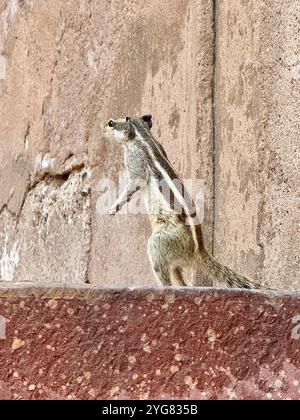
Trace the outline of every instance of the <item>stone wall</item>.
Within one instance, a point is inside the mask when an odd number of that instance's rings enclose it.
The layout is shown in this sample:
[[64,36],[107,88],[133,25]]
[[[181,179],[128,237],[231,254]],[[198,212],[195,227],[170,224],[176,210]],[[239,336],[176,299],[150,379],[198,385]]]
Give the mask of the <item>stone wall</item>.
[[271,286],[289,289],[299,289],[299,243],[300,239],[298,202],[299,184],[300,84],[300,5],[298,0],[272,0],[264,1],[222,0],[217,2],[217,22],[216,105],[216,187],[215,252],[218,257],[237,269],[258,280],[265,279]]
[[253,292],[204,290],[126,291],[106,291],[95,288],[41,289],[29,286],[0,287],[0,399],[131,399],[262,400],[299,400],[300,368],[299,342],[300,336],[300,295],[279,293],[269,295]]
[[102,123],[110,117],[152,112],[156,131],[181,177],[205,180],[206,203],[204,229],[207,243],[221,260],[258,281],[280,288],[299,288],[297,247],[299,236],[295,207],[297,151],[296,145],[299,135],[299,40],[297,36],[298,5],[296,1],[224,1],[202,0],[130,1],[46,0],[0,0],[0,55],[6,64],[6,75],[0,82],[0,282],[59,282],[90,283],[113,287],[155,286],[146,254],[146,244],[150,229],[146,216],[119,216],[114,219],[97,214],[98,182],[104,176],[116,181],[123,166],[122,150],[102,139]]

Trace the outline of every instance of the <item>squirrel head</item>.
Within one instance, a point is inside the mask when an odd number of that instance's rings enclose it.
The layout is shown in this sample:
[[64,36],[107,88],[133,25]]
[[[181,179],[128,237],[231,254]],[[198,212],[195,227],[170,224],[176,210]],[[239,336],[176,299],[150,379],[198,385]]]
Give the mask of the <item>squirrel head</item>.
[[115,141],[120,144],[124,145],[128,142],[134,140],[136,136],[135,123],[138,120],[147,130],[151,130],[153,124],[151,115],[144,115],[144,116],[137,118],[126,117],[125,119],[110,119],[105,125],[104,136],[109,140]]

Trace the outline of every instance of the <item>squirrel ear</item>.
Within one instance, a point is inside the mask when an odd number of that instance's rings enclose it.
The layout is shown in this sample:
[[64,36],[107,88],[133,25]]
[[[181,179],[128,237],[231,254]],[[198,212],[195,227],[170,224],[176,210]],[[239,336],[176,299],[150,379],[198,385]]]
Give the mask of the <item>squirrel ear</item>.
[[151,129],[153,126],[152,115],[144,115],[142,118],[142,119],[146,124],[147,122],[148,127]]

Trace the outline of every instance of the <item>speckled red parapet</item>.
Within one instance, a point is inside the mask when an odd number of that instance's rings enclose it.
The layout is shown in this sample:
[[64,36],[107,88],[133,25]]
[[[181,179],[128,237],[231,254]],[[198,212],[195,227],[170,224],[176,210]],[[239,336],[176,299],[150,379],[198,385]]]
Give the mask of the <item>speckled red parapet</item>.
[[92,288],[60,288],[8,287],[0,286],[0,399],[7,399],[300,399],[300,296],[296,294],[265,294],[254,292],[210,290],[177,290],[105,291]]

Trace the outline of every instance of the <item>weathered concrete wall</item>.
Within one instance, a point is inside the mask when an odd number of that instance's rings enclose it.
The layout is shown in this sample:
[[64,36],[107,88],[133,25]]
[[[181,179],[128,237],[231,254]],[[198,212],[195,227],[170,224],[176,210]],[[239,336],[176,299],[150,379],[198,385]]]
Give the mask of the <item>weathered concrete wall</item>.
[[[155,285],[146,254],[146,243],[151,229],[146,216],[119,216],[113,219],[96,213],[98,181],[104,176],[116,181],[123,166],[122,150],[102,139],[102,122],[112,116],[150,112],[154,115],[156,133],[182,177],[205,179],[206,189],[205,234],[207,242],[221,260],[254,279],[277,288],[299,289],[299,218],[295,206],[298,182],[299,142],[299,4],[296,0],[272,1],[216,1],[210,0],[126,1],[0,0],[0,56],[6,60],[6,77],[0,83],[0,281],[34,281],[89,282],[113,287]],[[213,95],[215,100],[215,112],[212,106]]]
[[[212,216],[213,154],[212,89],[213,67],[213,31],[212,24],[213,16],[212,1],[202,1],[171,0],[149,2],[137,1],[129,5],[125,2],[121,2],[123,12],[117,10],[110,22],[118,33],[122,21],[123,31],[117,39],[115,33],[111,34],[111,26],[103,38],[105,42],[112,43],[110,50],[113,60],[110,65],[103,57],[103,65],[107,66],[107,80],[101,81],[105,94],[104,101],[101,96],[96,103],[100,112],[99,117],[102,121],[113,115],[120,115],[151,111],[154,117],[154,130],[165,146],[170,158],[183,177],[205,179],[207,186],[206,236],[210,243],[212,238]],[[90,267],[90,279],[92,283],[99,283],[104,286],[130,286],[155,285],[146,254],[147,241],[150,234],[150,227],[147,216],[138,215],[118,216],[113,220],[108,216],[100,217],[93,212],[93,237]],[[123,153],[119,148],[108,144],[99,144],[99,124],[91,134],[91,142],[95,144],[94,149],[98,157],[94,173],[94,188],[101,175],[108,175],[117,181],[119,172],[124,168]],[[124,12],[126,18],[124,27]],[[104,73],[100,68],[99,74]],[[97,203],[93,200],[94,208]]]
[[173,162],[183,177],[205,179],[207,188],[205,231],[208,243],[212,244],[213,146],[212,94],[213,62],[213,8],[211,0],[141,1],[68,1],[62,0],[32,1],[0,0],[0,53],[5,57],[7,64],[6,80],[0,81],[0,103],[1,115],[0,138],[1,181],[0,202],[0,237],[1,281],[35,281],[39,279],[99,283],[105,286],[138,286],[155,284],[145,252],[150,227],[146,216],[121,216],[114,219],[96,214],[97,184],[101,177],[109,177],[116,181],[123,166],[122,151],[102,139],[102,122],[113,116],[152,112],[155,120],[155,132],[164,144]]
[[215,251],[217,256],[238,270],[257,280],[262,279],[271,286],[299,290],[299,246],[300,238],[298,201],[299,185],[300,85],[300,40],[299,33],[300,5],[298,0],[275,0],[264,1],[222,0],[217,2],[216,97],[216,192]]
[[59,290],[18,287],[9,289],[1,286],[0,294],[0,399],[230,399],[267,399],[271,400],[300,399],[300,357],[299,350],[300,328],[300,295],[276,294],[268,295],[260,293],[188,290],[144,291],[134,292],[68,288]]

